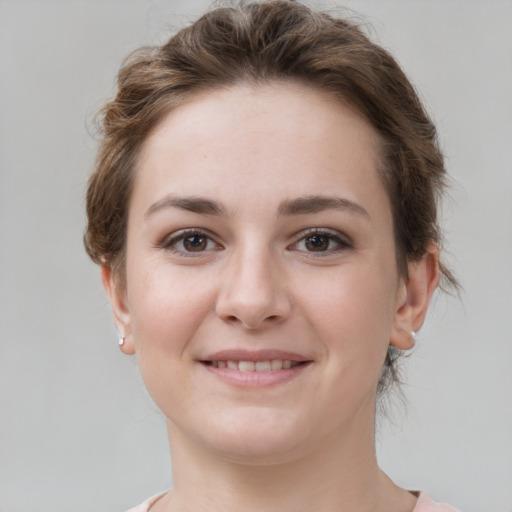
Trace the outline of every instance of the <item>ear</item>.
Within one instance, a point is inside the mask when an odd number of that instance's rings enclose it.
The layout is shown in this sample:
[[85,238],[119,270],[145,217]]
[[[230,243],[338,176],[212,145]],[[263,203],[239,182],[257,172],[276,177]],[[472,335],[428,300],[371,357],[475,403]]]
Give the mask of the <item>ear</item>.
[[423,324],[431,297],[439,282],[439,250],[438,245],[432,242],[428,246],[424,256],[419,261],[409,262],[408,267],[408,278],[400,283],[399,295],[390,342],[390,344],[396,348],[403,350],[411,349],[414,345],[414,332],[418,331]]
[[115,322],[117,329],[121,336],[125,338],[124,342],[120,347],[123,352],[128,355],[133,355],[135,352],[134,342],[131,333],[131,322],[129,312],[127,305],[125,288],[120,286],[116,277],[110,266],[103,264],[101,266],[101,276],[104,288],[109,298]]

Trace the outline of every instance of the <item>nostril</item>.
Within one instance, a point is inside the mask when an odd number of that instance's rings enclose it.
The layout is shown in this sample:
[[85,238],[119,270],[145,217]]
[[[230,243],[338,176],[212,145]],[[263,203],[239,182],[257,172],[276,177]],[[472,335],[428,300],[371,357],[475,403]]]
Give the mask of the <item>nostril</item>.
[[266,325],[268,326],[279,323],[281,316],[279,315],[270,315],[259,319],[246,316],[242,315],[239,317],[236,315],[228,315],[223,320],[233,325],[240,323],[250,330],[257,330],[262,328]]
[[275,326],[288,317],[291,307],[287,297],[280,293],[275,293],[270,287],[268,290],[260,286],[260,289],[253,290],[248,288],[243,289],[230,287],[224,292],[220,293],[215,306],[215,314],[224,321],[232,325],[242,324],[245,328],[252,330],[257,330],[266,327]]

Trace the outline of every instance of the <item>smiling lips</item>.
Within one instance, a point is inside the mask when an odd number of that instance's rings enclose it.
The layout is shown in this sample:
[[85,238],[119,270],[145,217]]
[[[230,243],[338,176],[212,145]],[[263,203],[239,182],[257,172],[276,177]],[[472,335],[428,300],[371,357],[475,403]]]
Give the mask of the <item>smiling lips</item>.
[[273,360],[253,361],[248,361],[242,360],[238,361],[230,360],[225,361],[223,360],[208,361],[205,363],[217,368],[225,368],[245,372],[263,372],[276,371],[285,369],[286,370],[304,363],[303,362],[279,359],[271,359]]
[[262,350],[258,351],[236,350],[225,350],[211,355],[200,361],[205,367],[225,381],[238,386],[264,386],[287,381],[302,372],[313,361],[295,353],[278,350]]

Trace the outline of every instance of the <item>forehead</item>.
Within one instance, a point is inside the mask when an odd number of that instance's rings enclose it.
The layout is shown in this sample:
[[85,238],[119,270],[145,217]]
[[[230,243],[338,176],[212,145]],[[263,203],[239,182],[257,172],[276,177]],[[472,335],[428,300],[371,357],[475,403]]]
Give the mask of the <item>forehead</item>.
[[[241,85],[197,94],[167,114],[147,140],[139,158],[135,187],[136,194],[145,189],[147,201],[154,200],[159,193],[196,194],[198,187],[219,198],[236,199],[236,193],[250,193],[268,198],[271,192],[275,196],[325,194],[332,192],[332,187],[345,188],[345,195],[360,195],[382,193],[383,188],[377,173],[379,162],[379,137],[373,128],[354,108],[335,99],[330,95],[306,85],[294,83],[274,83],[262,85]],[[229,189],[237,192],[229,198]]]
[[171,137],[191,137],[196,136],[202,140],[218,138],[219,130],[231,130],[235,124],[239,129],[232,132],[231,141],[239,135],[244,136],[253,129],[252,136],[264,135],[279,131],[281,136],[288,134],[313,141],[319,137],[325,137],[326,131],[330,130],[342,137],[350,136],[345,129],[350,123],[349,130],[356,136],[364,136],[369,149],[377,151],[381,145],[379,136],[376,131],[348,101],[310,85],[294,81],[260,83],[256,84],[241,84],[193,93],[187,96],[161,120],[146,141],[144,148],[146,150],[163,142],[167,146]]

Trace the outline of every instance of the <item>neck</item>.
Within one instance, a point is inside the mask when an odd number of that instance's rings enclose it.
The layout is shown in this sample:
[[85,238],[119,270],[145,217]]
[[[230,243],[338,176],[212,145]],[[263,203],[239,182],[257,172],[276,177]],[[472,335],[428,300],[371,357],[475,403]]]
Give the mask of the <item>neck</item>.
[[374,430],[372,421],[364,424],[373,426],[366,431],[357,430],[344,436],[332,435],[333,439],[326,439],[312,451],[292,458],[256,465],[230,460],[207,449],[182,434],[170,421],[168,425],[172,453],[174,489],[154,506],[151,511],[210,512],[233,512],[243,510],[247,512],[295,512],[316,510],[326,512],[345,510],[362,512],[391,511],[409,512],[413,510],[415,501],[412,495],[395,486],[378,468],[374,446]]

